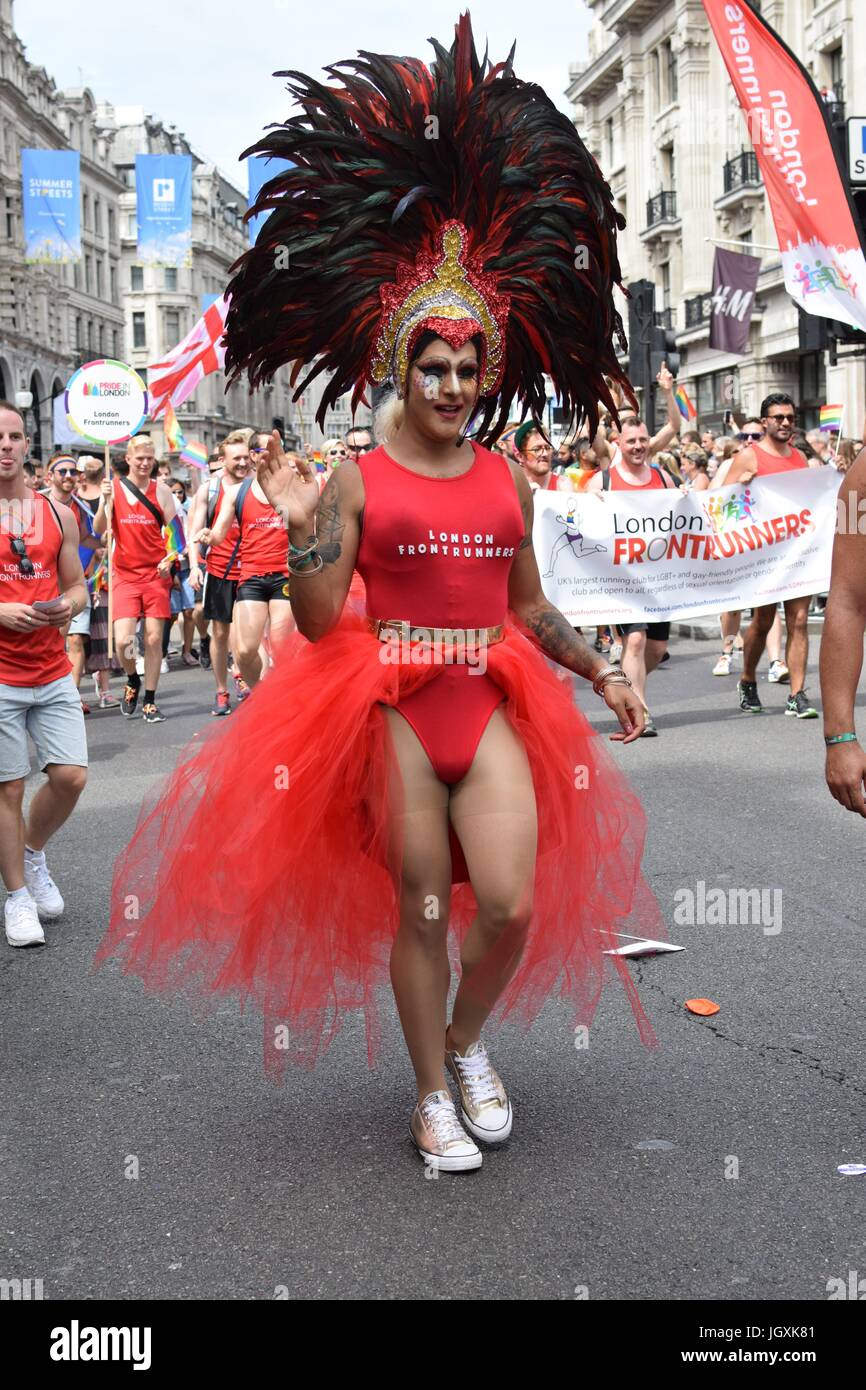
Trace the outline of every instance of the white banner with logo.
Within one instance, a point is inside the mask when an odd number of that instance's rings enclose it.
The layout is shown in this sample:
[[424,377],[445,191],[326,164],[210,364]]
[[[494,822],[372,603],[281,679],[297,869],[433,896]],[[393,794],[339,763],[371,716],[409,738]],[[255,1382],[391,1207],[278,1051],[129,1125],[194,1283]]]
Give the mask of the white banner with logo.
[[534,547],[545,595],[576,625],[696,618],[828,591],[841,474],[827,467],[756,478],[751,483],[693,493],[676,490],[612,491],[596,494],[539,491],[535,493]]

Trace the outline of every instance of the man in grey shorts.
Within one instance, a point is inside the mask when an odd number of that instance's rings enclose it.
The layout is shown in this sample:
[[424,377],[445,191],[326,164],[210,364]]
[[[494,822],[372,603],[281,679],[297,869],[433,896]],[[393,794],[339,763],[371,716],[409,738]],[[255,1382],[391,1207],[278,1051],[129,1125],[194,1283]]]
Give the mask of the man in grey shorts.
[[[79,525],[68,508],[26,487],[23,463],[29,444],[20,412],[8,402],[0,401],[0,872],[8,893],[4,911],[6,939],[12,947],[45,944],[41,921],[59,917],[65,905],[45,863],[45,844],[69,817],[86,783],[87,749],[81,704],[70,670],[61,631],[89,602],[78,552]],[[25,783],[30,770],[28,734],[35,747],[39,766],[47,778],[32,798],[26,824],[22,813]]]

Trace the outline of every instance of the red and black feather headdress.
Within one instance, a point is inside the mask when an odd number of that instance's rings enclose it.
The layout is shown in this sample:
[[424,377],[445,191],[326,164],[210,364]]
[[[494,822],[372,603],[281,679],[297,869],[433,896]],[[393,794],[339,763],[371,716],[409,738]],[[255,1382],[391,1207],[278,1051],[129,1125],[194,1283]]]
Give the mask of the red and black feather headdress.
[[332,86],[295,72],[281,73],[304,113],[276,126],[245,153],[286,159],[292,165],[264,184],[252,212],[272,209],[253,247],[236,263],[226,328],[226,366],[233,381],[245,370],[253,387],[270,379],[280,366],[293,361],[292,383],[311,365],[296,394],[320,371],[332,372],[317,419],[350,389],[355,409],[368,382],[392,378],[402,392],[407,358],[420,331],[427,325],[458,340],[479,331],[483,341],[479,435],[494,438],[516,398],[525,410],[543,419],[546,401],[544,374],[549,374],[567,415],[587,417],[594,428],[599,399],[615,409],[603,379],[605,374],[630,389],[617,361],[613,340],[625,346],[611,291],[620,278],[615,231],[625,223],[613,206],[609,186],[572,125],[539,87],[516,78],[510,57],[496,66],[477,57],[468,13],[462,15],[450,51],[431,39],[437,58],[430,69],[419,60],[360,52],[358,59],[327,67]]

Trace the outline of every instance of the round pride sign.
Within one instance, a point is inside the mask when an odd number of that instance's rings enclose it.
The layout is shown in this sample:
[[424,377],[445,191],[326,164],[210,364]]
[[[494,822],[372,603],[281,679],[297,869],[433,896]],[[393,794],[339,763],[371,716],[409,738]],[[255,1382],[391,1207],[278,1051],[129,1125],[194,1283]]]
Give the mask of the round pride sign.
[[70,428],[89,441],[104,446],[121,443],[137,433],[146,419],[148,408],[148,397],[145,385],[136,372],[125,363],[108,359],[99,359],[85,364],[75,372],[67,384],[65,395],[65,408]]

